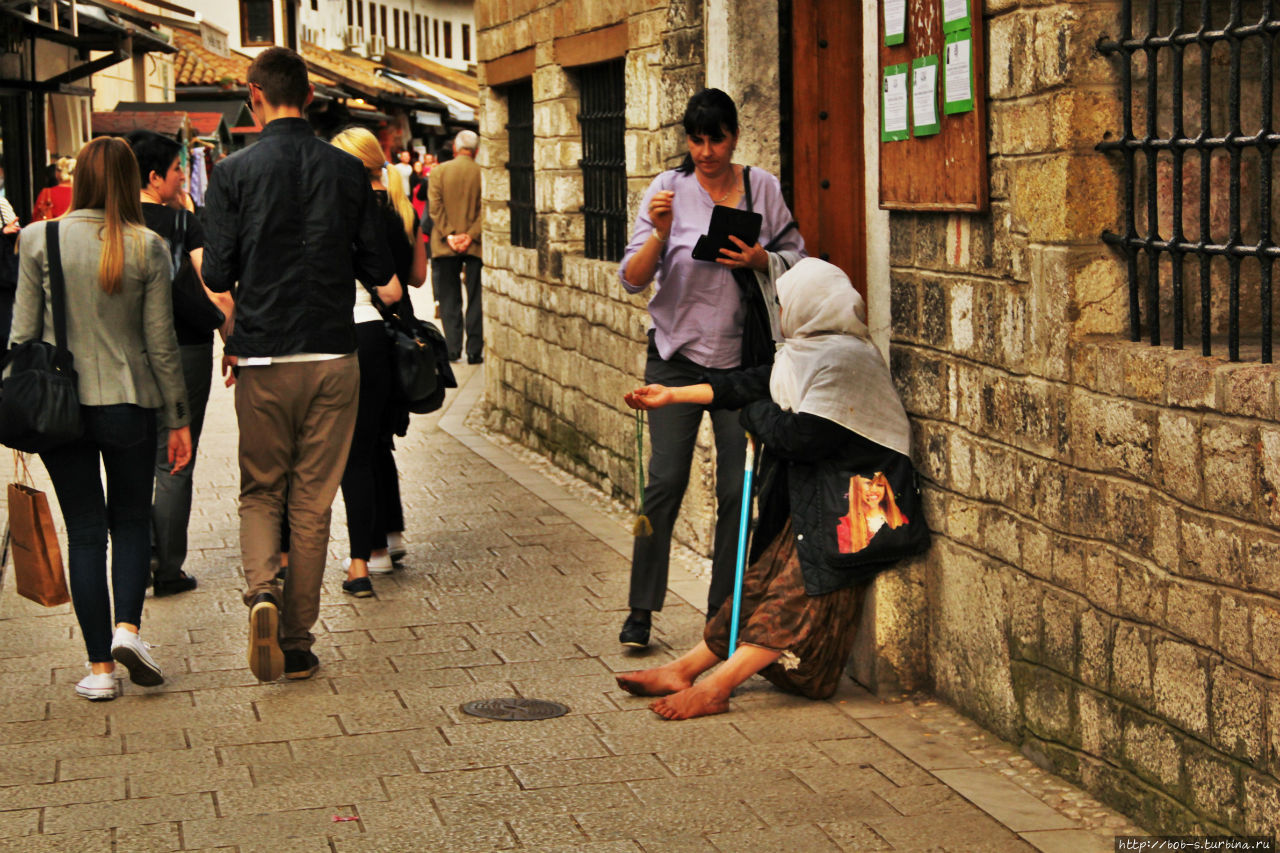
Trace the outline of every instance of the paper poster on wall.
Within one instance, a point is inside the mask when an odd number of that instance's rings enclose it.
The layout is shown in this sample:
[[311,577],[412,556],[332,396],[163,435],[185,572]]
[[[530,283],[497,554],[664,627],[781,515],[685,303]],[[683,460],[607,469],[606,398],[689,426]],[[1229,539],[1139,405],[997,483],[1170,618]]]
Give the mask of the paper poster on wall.
[[940,132],[940,122],[937,104],[938,82],[938,55],[931,55],[914,59],[911,64],[912,72],[912,84],[911,97],[913,134],[918,137],[936,134]]
[[974,110],[973,69],[972,55],[973,49],[972,31],[964,30],[947,34],[945,38],[943,79],[944,85],[943,112],[948,115],[965,113]]
[[909,68],[907,63],[885,67],[882,85],[882,102],[881,106],[882,120],[882,141],[902,141],[910,138],[908,122],[908,82]]
[[965,29],[971,29],[970,9],[968,0],[941,0],[942,6],[942,28],[944,33]]
[[884,20],[884,44],[888,46],[904,44],[906,32],[906,22],[907,0],[882,0],[882,4]]

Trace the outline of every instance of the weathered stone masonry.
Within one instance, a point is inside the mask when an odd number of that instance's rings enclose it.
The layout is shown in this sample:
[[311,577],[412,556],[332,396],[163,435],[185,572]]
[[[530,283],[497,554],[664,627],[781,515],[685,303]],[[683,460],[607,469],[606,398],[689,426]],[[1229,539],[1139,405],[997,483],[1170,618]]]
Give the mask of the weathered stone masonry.
[[[616,497],[629,498],[634,492],[635,428],[621,398],[643,376],[647,295],[628,296],[617,279],[618,263],[583,258],[581,147],[577,119],[579,70],[556,64],[555,40],[622,23],[626,26],[627,131],[626,148],[630,210],[634,211],[645,188],[657,173],[678,163],[684,147],[679,124],[688,95],[701,86],[704,75],[702,43],[703,17],[701,0],[630,3],[583,0],[550,4],[530,3],[476,3],[481,62],[532,47],[535,53],[534,92],[536,186],[538,247],[527,249],[510,246],[506,173],[506,108],[501,89],[484,88],[481,164],[485,167],[485,314],[487,346],[486,397],[490,426],[531,446],[565,468]],[[708,430],[701,443],[676,535],[684,541],[709,551],[714,503],[714,481]]]
[[987,217],[892,215],[893,371],[915,423],[918,460],[927,479],[930,519],[939,535],[926,567],[931,675],[938,693],[1017,743],[1030,755],[1160,830],[1274,833],[1280,814],[1280,538],[1278,370],[1123,342],[1126,303],[1121,264],[1099,245],[1098,234],[1119,219],[1117,164],[1094,152],[1093,145],[1120,122],[1114,70],[1094,49],[1099,36],[1115,30],[1117,4],[988,2],[992,211]]
[[[1160,831],[1275,832],[1280,809],[1280,369],[1127,343],[1124,267],[1098,238],[1120,218],[1118,164],[1093,149],[1121,120],[1117,73],[1094,49],[1100,35],[1114,33],[1119,3],[986,0],[992,211],[980,216],[894,213],[890,223],[890,281],[869,283],[870,298],[892,299],[892,369],[915,425],[915,446],[937,544],[926,558],[882,577],[874,597],[874,632],[862,632],[855,671],[881,688],[932,683],[939,694],[1051,767]],[[621,291],[614,263],[583,259],[576,72],[556,64],[555,38],[627,24],[627,157],[632,213],[651,177],[680,156],[679,112],[706,75],[702,2],[479,0],[476,9],[481,63],[533,48],[539,247],[513,249],[507,243],[505,106],[500,89],[487,89],[484,115],[487,395],[490,423],[615,496],[631,496],[634,429],[619,400],[643,369],[644,300]],[[708,549],[713,482],[704,447],[677,535]],[[777,40],[753,57],[771,63]]]

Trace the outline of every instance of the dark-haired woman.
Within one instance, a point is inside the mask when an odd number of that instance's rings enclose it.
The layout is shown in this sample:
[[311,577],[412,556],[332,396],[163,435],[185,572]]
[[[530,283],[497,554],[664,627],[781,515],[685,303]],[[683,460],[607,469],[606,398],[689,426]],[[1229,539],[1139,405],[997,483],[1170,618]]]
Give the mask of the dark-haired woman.
[[[725,92],[708,88],[691,97],[683,119],[689,152],[680,168],[659,174],[647,189],[620,267],[621,284],[630,293],[640,293],[652,283],[655,291],[648,304],[651,321],[645,383],[672,386],[694,385],[709,373],[728,372],[742,365],[744,308],[733,270],[750,270],[767,276],[780,258],[788,265],[803,256],[804,245],[775,177],[761,169],[749,169],[750,192],[744,182],[745,168],[732,162],[739,132],[736,105]],[[704,410],[710,412],[715,437],[717,513],[708,614],[713,614],[732,588],[746,440],[735,413],[692,404],[680,404],[652,411],[648,419],[652,451],[643,506],[654,533],[635,538],[629,597],[630,611],[619,638],[623,645],[640,648],[648,644],[652,611],[661,609],[665,598],[672,531],[688,481],[697,434]],[[707,232],[715,205],[746,209],[748,200],[763,220],[758,243],[749,246],[734,237],[737,251],[725,249],[717,262],[693,260],[692,251],[699,237]]]
[[[139,174],[134,154],[123,140],[99,136],[79,152],[70,210],[57,224],[66,295],[65,311],[67,344],[75,360],[84,428],[83,437],[40,454],[55,489],[68,534],[70,591],[88,655],[90,673],[75,686],[77,694],[93,701],[116,697],[115,662],[125,665],[133,682],[145,686],[163,683],[163,673],[138,635],[147,583],[157,410],[161,408],[169,431],[166,456],[176,472],[190,462],[191,442],[183,376],[172,319],[170,254],[163,240],[145,228],[138,198]],[[25,227],[21,239],[19,280],[11,341],[15,345],[34,339],[54,341],[46,222]],[[112,542],[111,591],[107,583],[107,535]],[[98,470],[106,472],[106,496]]]
[[[190,464],[178,473],[173,471],[167,455],[168,428],[164,422],[157,425],[156,486],[152,508],[153,592],[158,597],[184,592],[197,587],[197,580],[182,569],[187,555],[188,529],[193,489],[192,476],[210,390],[213,367],[213,331],[193,326],[175,312],[174,319],[190,413],[192,456]],[[138,161],[141,185],[140,200],[146,226],[164,238],[172,253],[179,232],[184,236],[182,250],[188,255],[196,275],[200,276],[204,242],[202,226],[196,216],[180,206],[185,176],[180,163],[181,144],[156,132],[140,130],[126,137]],[[232,301],[230,294],[205,291],[231,323]],[[228,325],[219,330],[224,339]]]

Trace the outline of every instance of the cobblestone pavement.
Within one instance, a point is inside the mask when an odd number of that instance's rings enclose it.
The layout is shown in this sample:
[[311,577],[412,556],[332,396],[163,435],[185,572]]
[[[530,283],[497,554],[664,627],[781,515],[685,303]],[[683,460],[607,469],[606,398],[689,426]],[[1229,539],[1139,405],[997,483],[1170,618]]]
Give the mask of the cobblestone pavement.
[[[399,452],[410,546],[404,569],[374,580],[377,598],[357,601],[341,594],[344,523],[339,504],[316,647],[323,669],[309,682],[258,684],[244,665],[246,611],[239,599],[234,422],[228,390],[216,389],[198,469],[190,569],[202,583],[196,593],[147,602],[142,631],[167,674],[166,684],[149,690],[129,684],[115,702],[89,703],[75,696],[71,685],[83,674],[83,648],[69,606],[45,610],[17,597],[8,583],[0,594],[0,851],[438,851],[564,851],[1111,850],[1111,836],[1138,830],[1073,788],[1033,768],[1012,749],[932,700],[881,703],[849,683],[831,702],[811,702],[780,694],[755,678],[736,695],[729,715],[677,723],[664,722],[614,685],[611,673],[668,659],[698,640],[702,615],[688,603],[705,598],[705,584],[679,560],[668,607],[656,620],[656,646],[643,655],[621,654],[615,639],[626,599],[628,520],[508,445],[485,438],[464,421],[482,385],[476,368],[461,368],[464,386],[442,414],[417,420]],[[505,696],[536,697],[566,703],[571,714],[544,722],[488,722],[459,713],[465,701]]]

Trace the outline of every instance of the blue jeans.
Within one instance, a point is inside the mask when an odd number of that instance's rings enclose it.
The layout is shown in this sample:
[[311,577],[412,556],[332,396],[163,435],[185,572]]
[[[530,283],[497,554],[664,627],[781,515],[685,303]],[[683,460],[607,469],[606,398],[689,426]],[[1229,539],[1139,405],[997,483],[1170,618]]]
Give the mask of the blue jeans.
[[[122,404],[103,406],[81,406],[85,431],[81,439],[39,454],[52,480],[68,534],[70,591],[90,662],[111,662],[110,650],[114,624],[122,622],[139,625],[149,578],[150,516],[155,464],[156,412],[133,405]],[[114,621],[108,593],[106,553],[109,533],[112,544],[112,587],[114,595]],[[105,500],[99,464],[106,472]]]

